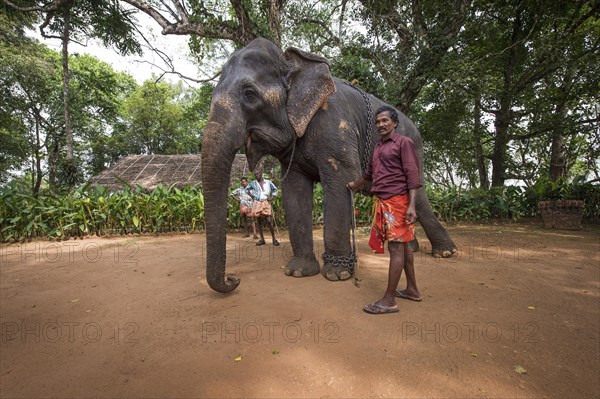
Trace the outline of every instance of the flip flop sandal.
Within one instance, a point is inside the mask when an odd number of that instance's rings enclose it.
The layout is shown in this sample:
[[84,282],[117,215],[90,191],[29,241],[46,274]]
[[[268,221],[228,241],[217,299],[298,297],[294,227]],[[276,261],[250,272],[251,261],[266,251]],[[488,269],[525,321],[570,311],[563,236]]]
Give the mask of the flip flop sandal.
[[[395,313],[399,312],[399,309],[397,305],[391,306],[387,306],[375,303],[372,303],[363,307],[363,311],[370,314],[382,314]],[[381,309],[381,311],[377,311],[370,309],[373,308]]]
[[417,302],[421,302],[422,300],[422,298],[417,298],[411,297],[399,290],[395,291],[395,296],[399,298],[405,299]]

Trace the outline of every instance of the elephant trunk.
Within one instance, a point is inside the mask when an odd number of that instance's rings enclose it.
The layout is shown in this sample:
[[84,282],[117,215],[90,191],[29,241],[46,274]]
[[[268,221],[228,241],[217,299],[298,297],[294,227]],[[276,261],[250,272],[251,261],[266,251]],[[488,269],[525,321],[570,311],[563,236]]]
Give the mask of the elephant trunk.
[[225,275],[226,257],[227,202],[231,168],[239,143],[243,143],[243,130],[239,127],[235,127],[237,132],[230,132],[231,122],[222,124],[210,117],[205,129],[205,139],[203,144],[201,165],[202,171],[203,192],[205,201],[206,242],[206,252],[207,256],[206,269],[207,281],[211,288],[218,292],[225,293],[231,292],[239,285],[240,281],[235,275]]

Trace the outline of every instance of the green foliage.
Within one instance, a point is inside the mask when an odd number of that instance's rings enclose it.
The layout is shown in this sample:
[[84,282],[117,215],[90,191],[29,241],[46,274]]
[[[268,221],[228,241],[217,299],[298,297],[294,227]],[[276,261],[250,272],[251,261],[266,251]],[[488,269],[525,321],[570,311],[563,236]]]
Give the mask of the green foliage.
[[515,186],[494,187],[489,190],[476,189],[462,190],[455,187],[448,189],[437,189],[427,188],[427,193],[434,213],[441,221],[487,221],[495,219],[505,219],[514,220],[538,216],[538,202],[544,200],[567,199],[576,199],[585,201],[584,219],[600,219],[600,186],[589,183],[553,183],[548,180],[541,180],[535,186],[528,188],[523,188]]
[[122,155],[129,154],[178,154],[197,153],[200,132],[198,127],[190,128],[194,122],[197,126],[202,114],[194,112],[200,107],[207,107],[206,96],[194,96],[186,93],[180,85],[174,85],[167,82],[155,82],[149,79],[127,97],[123,104],[123,124],[113,137],[118,143]]
[[372,62],[366,56],[359,46],[349,46],[338,56],[331,59],[331,70],[333,75],[348,81],[365,91],[382,99],[386,99],[385,86],[384,82],[376,72]]
[[[8,21],[4,15],[0,13],[0,99],[0,150],[0,182],[9,181],[13,171],[19,170],[24,163],[41,156],[43,144],[39,137],[41,131],[48,135],[46,142],[52,142],[52,131],[56,126],[53,122],[59,108],[50,106],[60,85],[59,70],[52,57],[51,51],[19,34],[20,26]],[[33,169],[33,164],[27,166]]]
[[0,136],[4,145],[0,150],[0,179],[8,181],[11,170],[34,169],[37,176],[48,174],[53,186],[81,183],[85,176],[99,172],[117,157],[118,151],[113,134],[120,122],[123,99],[137,86],[133,78],[123,73],[115,72],[110,65],[88,55],[74,55],[70,57],[70,95],[71,118],[75,134],[75,157],[70,168],[59,148],[64,148],[65,138],[63,133],[62,92],[60,55],[44,46],[33,43],[22,43],[19,47],[0,41],[0,91],[4,100],[0,106]]
[[141,54],[141,46],[135,33],[135,26],[136,22],[133,17],[133,12],[120,7],[120,3],[116,1],[94,0],[65,2],[58,12],[48,12],[47,16],[48,22],[47,29],[57,35],[62,35],[66,24],[65,13],[69,15],[68,24],[71,35],[79,40],[93,38],[101,41],[104,46],[115,49],[124,55],[131,54]]
[[119,192],[113,193],[102,187],[86,185],[68,194],[58,195],[44,193],[36,197],[22,193],[16,186],[12,185],[0,189],[0,241],[23,240],[39,237],[45,237],[58,240],[89,235],[105,235],[143,233],[192,232],[202,230],[204,221],[204,198],[199,188],[195,187],[178,188],[160,186],[148,193],[139,187],[135,188],[128,187]]
[[531,208],[526,206],[522,189],[518,187],[511,186],[507,187],[494,187],[488,191],[480,189],[462,190],[455,188],[444,190],[435,190],[428,188],[427,191],[434,214],[442,221],[486,221],[494,219],[502,219],[517,220],[523,217],[531,217],[537,215],[537,207]]
[[585,203],[584,218],[595,219],[600,218],[600,185],[595,185],[589,182],[585,182],[582,178],[575,179],[571,184],[564,179],[560,179],[557,181],[552,181],[547,178],[541,178],[532,186],[525,191],[525,199],[528,208],[535,209],[539,201],[572,200],[583,200]]
[[[196,232],[204,230],[204,198],[199,187],[180,188],[160,186],[150,192],[146,192],[140,187],[127,187],[123,190],[113,193],[102,187],[86,185],[70,193],[62,195],[43,193],[36,197],[23,193],[28,189],[17,182],[0,189],[0,242],[25,240],[42,237],[59,240],[90,235],[112,235],[178,232]],[[434,214],[439,220],[448,222],[465,221],[489,221],[494,219],[517,220],[521,218],[538,216],[538,201],[550,199],[579,199],[585,201],[584,219],[600,220],[600,186],[588,183],[558,184],[544,181],[529,189],[512,186],[492,188],[488,191],[480,189],[462,190],[455,188],[443,190],[426,188]],[[354,196],[356,226],[368,226],[372,221],[372,197],[359,194]],[[323,224],[323,189],[319,183],[315,188],[313,200],[313,225]],[[241,223],[238,202],[229,196],[227,223],[229,229],[240,229]],[[276,225],[284,229],[286,225],[280,194],[272,203]]]

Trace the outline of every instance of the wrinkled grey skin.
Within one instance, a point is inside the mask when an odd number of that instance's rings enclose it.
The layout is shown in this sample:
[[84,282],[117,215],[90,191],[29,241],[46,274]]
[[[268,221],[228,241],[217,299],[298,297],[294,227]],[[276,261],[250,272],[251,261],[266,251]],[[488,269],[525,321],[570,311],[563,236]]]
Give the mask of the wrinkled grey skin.
[[[282,183],[281,191],[293,254],[285,269],[286,275],[298,277],[315,275],[320,272],[320,265],[313,252],[312,219],[312,195],[315,182],[320,182],[324,189],[324,254],[340,257],[351,257],[350,231],[351,225],[351,212],[350,193],[345,185],[361,175],[358,142],[360,133],[367,129],[367,104],[359,91],[331,75],[327,61],[321,57],[292,48],[284,52],[267,39],[256,39],[247,46],[233,54],[224,67],[218,84],[214,91],[209,119],[205,129],[202,158],[203,189],[205,201],[207,252],[207,280],[212,289],[225,294],[235,289],[240,280],[232,275],[225,275],[226,255],[227,197],[232,163],[237,150],[244,147],[252,171],[263,156],[270,154],[279,159],[284,174],[291,162],[289,173]],[[433,245],[433,254],[437,256],[449,256],[456,251],[455,245],[433,214],[424,190],[420,189],[417,198],[417,212],[420,222]],[[399,112],[400,120],[398,130],[413,139],[422,164],[422,140],[414,124],[404,115]],[[350,273],[334,261],[324,262],[322,274],[330,280],[341,280],[351,277]],[[369,95],[372,112],[385,103]],[[373,127],[372,133],[374,143],[380,139]]]

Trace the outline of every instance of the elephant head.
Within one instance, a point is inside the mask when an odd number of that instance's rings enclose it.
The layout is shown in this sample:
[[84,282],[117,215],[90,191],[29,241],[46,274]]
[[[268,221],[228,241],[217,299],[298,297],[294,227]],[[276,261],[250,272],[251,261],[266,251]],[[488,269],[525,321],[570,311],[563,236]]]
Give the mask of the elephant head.
[[302,137],[313,116],[335,91],[334,85],[327,61],[323,58],[292,48],[284,52],[267,39],[256,39],[244,48],[234,53],[223,67],[219,82],[213,93],[209,118],[204,133],[201,168],[205,203],[207,256],[206,275],[211,289],[224,293],[234,290],[239,284],[239,279],[233,275],[225,275],[226,255],[227,200],[231,168],[236,152],[244,146],[249,165],[252,170],[264,155],[270,154],[282,159],[290,152],[296,139]]

